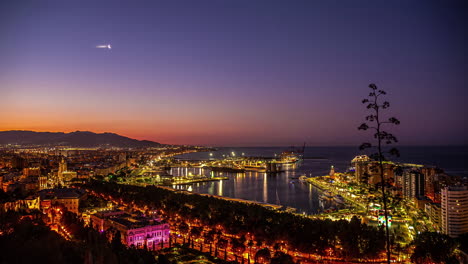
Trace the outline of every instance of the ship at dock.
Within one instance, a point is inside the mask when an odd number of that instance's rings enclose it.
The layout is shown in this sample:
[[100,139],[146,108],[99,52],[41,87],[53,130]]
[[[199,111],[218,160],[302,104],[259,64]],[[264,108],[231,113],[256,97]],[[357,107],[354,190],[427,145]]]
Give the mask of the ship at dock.
[[277,160],[278,163],[287,164],[294,164],[302,161],[304,156],[305,144],[305,142],[302,148],[297,148],[291,147],[290,150],[286,150],[282,152],[279,156],[280,158],[278,162]]
[[216,172],[221,172],[238,173],[243,173],[247,170],[246,169],[237,167],[228,167],[214,166],[210,166],[206,168],[209,168],[211,171]]
[[[213,158],[207,159],[193,160],[171,159],[165,166],[166,171],[172,167],[199,168],[206,168],[212,171],[217,172],[242,173],[248,172],[267,173],[272,174],[281,173],[287,171],[291,171],[296,170],[303,158],[305,145],[301,148],[296,148],[292,147],[289,149],[282,152],[278,155],[274,153],[274,157],[256,156],[245,156],[243,152],[239,157],[234,151],[227,155],[223,154],[223,158],[217,159]],[[210,153],[210,157],[213,157],[212,153]]]
[[267,170],[266,166],[260,165],[256,165],[246,164],[248,165],[243,165],[244,170],[247,171],[262,172],[266,172]]

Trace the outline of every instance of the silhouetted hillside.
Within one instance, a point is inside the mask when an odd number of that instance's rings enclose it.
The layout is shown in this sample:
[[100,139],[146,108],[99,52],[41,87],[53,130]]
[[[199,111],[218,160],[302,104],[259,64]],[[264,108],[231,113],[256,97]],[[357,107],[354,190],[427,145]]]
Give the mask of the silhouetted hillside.
[[138,148],[151,147],[157,147],[161,145],[160,143],[151,141],[133,139],[113,133],[96,133],[85,131],[79,131],[67,133],[61,132],[45,132],[23,131],[15,131],[0,131],[0,144],[36,145],[51,146],[92,147],[106,146],[119,147]]

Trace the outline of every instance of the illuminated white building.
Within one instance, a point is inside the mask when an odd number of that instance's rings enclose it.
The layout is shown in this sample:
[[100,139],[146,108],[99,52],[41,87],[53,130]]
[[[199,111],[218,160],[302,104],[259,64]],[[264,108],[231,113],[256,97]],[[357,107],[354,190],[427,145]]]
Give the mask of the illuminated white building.
[[351,162],[351,163],[355,169],[355,181],[358,182],[362,182],[365,173],[367,173],[368,168],[367,166],[370,161],[370,158],[366,155],[359,155],[361,156],[356,156]]
[[454,186],[452,187],[447,187],[441,190],[441,225],[443,233],[453,237],[456,237],[461,234],[468,232],[468,188],[465,186],[460,186],[456,187]]

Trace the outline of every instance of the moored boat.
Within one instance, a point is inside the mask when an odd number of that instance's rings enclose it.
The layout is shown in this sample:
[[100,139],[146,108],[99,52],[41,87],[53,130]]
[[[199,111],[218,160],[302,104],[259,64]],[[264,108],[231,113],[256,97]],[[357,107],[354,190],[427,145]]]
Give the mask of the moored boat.
[[307,177],[306,175],[303,175],[299,177],[299,181],[303,183],[306,183]]
[[320,196],[320,199],[325,200],[331,201],[334,198],[332,193],[329,191],[325,192]]
[[339,194],[335,196],[334,197],[334,201],[339,204],[344,204],[345,202],[344,198],[340,195]]

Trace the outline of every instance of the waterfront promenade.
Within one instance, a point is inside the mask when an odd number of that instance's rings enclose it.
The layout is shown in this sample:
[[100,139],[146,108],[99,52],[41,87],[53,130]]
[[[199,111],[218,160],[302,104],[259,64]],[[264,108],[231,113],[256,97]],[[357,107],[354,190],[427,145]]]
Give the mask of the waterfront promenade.
[[320,177],[312,177],[307,179],[306,178],[306,182],[313,185],[323,191],[327,191],[330,192],[334,195],[341,195],[344,199],[345,200],[347,205],[355,209],[362,210],[362,209],[366,210],[367,209],[367,205],[365,203],[361,202],[355,197],[353,199],[352,195],[357,196],[343,189],[344,188],[339,188],[336,186],[332,184],[328,184],[325,182],[320,180],[319,181]]

